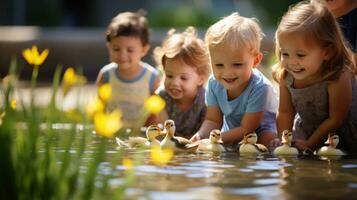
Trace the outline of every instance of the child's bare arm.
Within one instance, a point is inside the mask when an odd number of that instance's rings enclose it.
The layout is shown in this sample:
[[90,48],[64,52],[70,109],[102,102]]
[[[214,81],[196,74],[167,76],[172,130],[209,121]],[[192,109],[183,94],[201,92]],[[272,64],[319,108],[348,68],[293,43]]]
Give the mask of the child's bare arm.
[[96,81],[96,84],[98,87],[102,85],[103,83],[103,74],[101,70],[98,74]]
[[351,79],[353,75],[348,71],[344,71],[340,76],[338,80],[332,81],[328,84],[329,102],[329,117],[319,126],[308,140],[307,139],[306,145],[308,148],[315,149],[320,145],[327,139],[327,135],[332,131],[334,131],[340,127],[343,121],[347,114],[352,101],[352,90]]
[[236,143],[242,140],[242,139],[244,135],[247,131],[254,131],[258,128],[261,121],[263,117],[264,113],[265,112],[255,112],[253,113],[245,113],[243,117],[241,123],[241,125],[242,126],[231,129],[223,134],[222,135],[222,141],[225,143]]
[[196,134],[192,136],[191,141],[196,141],[201,139],[206,138],[209,136],[209,132],[214,129],[221,129],[223,122],[223,115],[219,108],[217,107],[213,107],[209,106],[207,109],[207,111],[204,122],[202,124],[199,130]]
[[292,130],[294,118],[296,112],[292,103],[291,95],[286,85],[286,84],[285,80],[280,80],[279,91],[280,89],[279,107],[278,109],[276,123],[277,123],[278,137],[280,140],[281,136],[281,132],[285,130]]
[[153,95],[158,88],[159,88],[161,81],[160,75],[159,77],[158,75],[154,81],[153,85],[153,89],[152,93]]

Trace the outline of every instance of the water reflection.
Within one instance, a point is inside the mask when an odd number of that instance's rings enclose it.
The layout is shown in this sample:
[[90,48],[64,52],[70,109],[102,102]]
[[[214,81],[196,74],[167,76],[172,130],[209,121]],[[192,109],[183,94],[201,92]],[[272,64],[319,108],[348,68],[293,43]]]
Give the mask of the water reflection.
[[[208,154],[176,154],[166,166],[156,166],[151,163],[149,150],[139,151],[131,150],[117,151],[115,141],[111,141],[106,151],[107,161],[102,163],[99,168],[99,173],[104,176],[110,176],[109,184],[113,188],[119,187],[124,184],[124,177],[126,168],[122,165],[120,160],[116,160],[119,154],[132,159],[139,155],[139,165],[133,167],[135,175],[135,180],[133,185],[125,191],[127,199],[216,199],[220,200],[243,199],[324,199],[353,199],[357,194],[357,157],[320,157],[316,156],[294,157],[276,157],[271,154],[255,156],[240,156],[235,152],[225,152],[220,155]],[[92,159],[92,153],[91,148],[98,143],[94,142],[85,150],[86,159]],[[115,169],[108,167],[114,161]],[[58,153],[63,153],[63,149],[58,149]],[[88,170],[84,166],[81,170]]]

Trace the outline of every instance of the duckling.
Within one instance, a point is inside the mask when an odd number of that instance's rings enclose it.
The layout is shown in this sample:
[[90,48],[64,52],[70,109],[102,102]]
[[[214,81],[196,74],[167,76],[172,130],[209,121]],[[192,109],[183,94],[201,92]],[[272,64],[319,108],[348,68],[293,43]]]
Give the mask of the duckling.
[[339,142],[339,136],[334,133],[332,133],[328,135],[328,140],[324,143],[329,145],[328,146],[324,146],[319,149],[316,154],[320,156],[342,156],[347,154],[342,151],[342,150],[336,148]]
[[164,127],[166,131],[166,135],[164,139],[161,141],[160,145],[162,149],[166,148],[170,148],[174,150],[176,152],[186,152],[193,153],[197,151],[198,145],[193,143],[187,139],[182,137],[176,137],[174,136],[175,130],[175,125],[173,120],[166,120],[164,123]]
[[120,147],[124,147],[133,148],[140,147],[144,146],[149,147],[157,145],[158,147],[160,144],[160,142],[155,138],[161,134],[161,129],[156,125],[150,125],[146,130],[146,137],[148,138],[140,137],[130,137],[125,141],[121,140],[120,138],[116,137],[116,141],[119,146]]
[[199,144],[198,149],[200,151],[208,151],[212,152],[217,153],[225,152],[226,150],[221,139],[221,131],[217,129],[215,129],[210,132],[210,134],[209,139],[198,140],[200,141],[196,142]]
[[282,145],[276,148],[273,153],[276,155],[298,155],[299,153],[298,149],[294,147],[291,146],[292,138],[292,132],[291,132],[288,130],[284,130],[282,133]]
[[261,144],[256,144],[257,140],[257,134],[254,132],[249,132],[245,134],[241,142],[238,143],[241,144],[239,148],[239,152],[244,154],[247,153],[264,153],[268,152],[268,148]]

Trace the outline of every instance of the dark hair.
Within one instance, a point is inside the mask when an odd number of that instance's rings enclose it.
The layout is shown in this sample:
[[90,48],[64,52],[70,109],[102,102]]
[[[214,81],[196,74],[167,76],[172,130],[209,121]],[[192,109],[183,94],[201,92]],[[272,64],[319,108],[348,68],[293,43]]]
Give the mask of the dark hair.
[[131,36],[140,38],[141,41],[143,45],[147,45],[149,42],[149,36],[148,23],[144,13],[145,11],[140,10],[137,12],[124,12],[119,14],[113,18],[107,28],[106,33],[106,41],[109,42],[114,38],[120,36]]

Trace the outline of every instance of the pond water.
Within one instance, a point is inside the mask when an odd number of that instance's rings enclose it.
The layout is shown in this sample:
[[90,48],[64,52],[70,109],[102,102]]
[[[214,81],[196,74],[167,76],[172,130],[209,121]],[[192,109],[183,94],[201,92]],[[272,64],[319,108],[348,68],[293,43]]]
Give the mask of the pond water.
[[[130,158],[140,155],[140,165],[134,166],[135,182],[125,190],[126,199],[215,199],[229,200],[234,199],[350,199],[357,199],[357,157],[323,158],[315,156],[305,157],[276,157],[271,155],[249,156],[241,156],[236,152],[228,152],[220,155],[204,154],[175,154],[172,160],[165,166],[156,166],[151,163],[149,150],[142,151],[132,150],[124,150],[124,156]],[[114,171],[108,172],[106,168],[118,152],[114,140],[109,142],[106,152],[107,156],[106,162],[101,163],[99,173],[104,174],[110,173],[109,185],[114,188],[123,184],[123,175],[126,169],[119,160]]]

